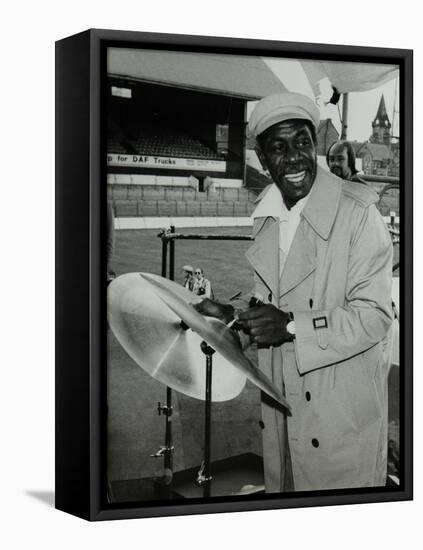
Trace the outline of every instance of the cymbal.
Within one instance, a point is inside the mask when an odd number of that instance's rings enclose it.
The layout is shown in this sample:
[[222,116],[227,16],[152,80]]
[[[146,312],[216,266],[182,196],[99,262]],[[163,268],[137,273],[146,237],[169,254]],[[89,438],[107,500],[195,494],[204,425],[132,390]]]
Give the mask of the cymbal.
[[226,326],[222,321],[202,315],[188,302],[182,299],[177,293],[173,293],[167,284],[167,280],[160,277],[145,273],[141,275],[160,291],[160,298],[194,331],[198,334],[211,346],[263,391],[289,409],[291,409],[281,393],[273,384],[243,353],[238,340],[233,331]]
[[[289,409],[288,405],[279,391],[270,381],[243,353],[236,335],[220,320],[202,315],[191,305],[200,302],[201,298],[174,282],[156,275],[144,273],[129,273],[116,278],[108,287],[108,318],[110,326],[119,342],[136,363],[154,378],[180,392],[195,398],[205,399],[205,357],[200,348],[200,343],[204,340],[217,351],[213,356],[212,401],[223,401],[234,398],[242,391],[247,378],[273,398]],[[186,331],[181,325],[181,319],[189,327]]]

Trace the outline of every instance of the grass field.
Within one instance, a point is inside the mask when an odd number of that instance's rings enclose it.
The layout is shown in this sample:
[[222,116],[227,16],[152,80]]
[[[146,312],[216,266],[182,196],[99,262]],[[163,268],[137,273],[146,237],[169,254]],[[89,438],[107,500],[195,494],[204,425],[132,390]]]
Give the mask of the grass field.
[[[216,241],[194,240],[176,240],[175,245],[175,279],[178,283],[183,281],[182,265],[189,264],[195,267],[202,267],[207,278],[211,281],[216,299],[225,300],[240,290],[247,292],[253,287],[253,275],[245,256],[245,252],[252,242],[247,241]],[[115,270],[117,274],[135,271],[144,271],[161,274],[161,255],[162,245],[157,230],[121,230],[116,233],[116,249],[114,262]],[[179,230],[186,233],[247,235],[251,234],[251,228],[207,228]]]
[[[132,479],[161,473],[162,461],[149,458],[163,443],[164,425],[163,417],[157,416],[157,402],[164,400],[165,392],[164,386],[152,379],[129,358],[109,330],[108,399],[109,408],[108,439],[109,477],[115,480]],[[177,240],[175,246],[175,281],[182,282],[182,265],[201,266],[211,281],[216,298],[223,301],[238,292],[248,293],[253,288],[253,273],[245,257],[245,252],[250,245],[251,241],[227,241]],[[213,407],[213,430],[216,435],[213,439],[213,456],[215,460],[247,452],[261,453],[260,421],[260,393],[254,386],[247,381],[246,389],[237,398]],[[175,471],[195,466],[202,460],[203,402],[181,395],[175,395],[174,433],[175,441]],[[158,236],[159,230],[121,230],[116,232],[116,247],[113,265],[117,275],[130,272],[142,271],[161,274],[161,240]],[[250,228],[214,228],[188,229],[176,228],[179,232],[210,234],[249,234]],[[390,433],[397,439],[398,398],[391,400],[390,415],[391,422]],[[249,352],[250,359],[256,361],[256,351],[253,347]],[[397,396],[397,380],[389,392]],[[395,258],[399,256],[396,246]]]
[[[183,281],[182,266],[188,263],[194,267],[203,267],[206,277],[211,280],[216,298],[220,300],[225,300],[240,290],[247,293],[253,287],[253,276],[252,271],[245,257],[245,252],[252,243],[248,241],[216,241],[194,240],[178,240],[175,244],[175,279],[178,283]],[[116,247],[113,264],[117,275],[130,272],[143,271],[161,274],[161,253],[162,247],[161,240],[158,236],[159,230],[121,230],[116,232]],[[237,228],[209,228],[189,229],[177,228],[177,232],[209,234],[220,234],[249,235],[251,231],[250,227]],[[399,245],[395,245],[394,250],[394,265],[399,259]]]

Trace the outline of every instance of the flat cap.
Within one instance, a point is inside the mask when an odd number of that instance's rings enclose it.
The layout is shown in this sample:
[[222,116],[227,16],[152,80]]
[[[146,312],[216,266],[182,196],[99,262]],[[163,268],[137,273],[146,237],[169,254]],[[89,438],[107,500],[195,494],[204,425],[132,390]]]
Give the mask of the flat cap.
[[184,270],[182,271],[190,272],[192,273],[194,271],[192,266],[190,265],[184,265],[182,269]]
[[267,129],[277,123],[292,119],[300,119],[309,120],[317,130],[320,118],[319,111],[316,105],[309,97],[296,93],[288,92],[270,95],[260,100],[256,105],[250,117],[249,124],[249,130],[251,135],[256,138]]

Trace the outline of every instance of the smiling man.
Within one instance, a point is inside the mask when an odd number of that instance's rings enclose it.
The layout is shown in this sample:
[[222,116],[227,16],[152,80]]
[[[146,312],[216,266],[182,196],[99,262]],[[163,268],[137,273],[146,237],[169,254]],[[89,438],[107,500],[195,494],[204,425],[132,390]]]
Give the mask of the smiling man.
[[255,306],[236,310],[231,306],[205,300],[199,309],[205,313],[217,316],[228,322],[235,316],[250,341],[258,345],[259,367],[285,395],[292,408],[291,417],[266,397],[262,398],[262,432],[266,492],[315,490],[381,486],[386,482],[388,334],[392,322],[391,293],[392,246],[387,229],[374,204],[379,198],[369,187],[345,181],[317,166],[316,147],[316,131],[319,121],[319,111],[310,99],[299,94],[287,93],[266,97],[256,105],[249,122],[250,131],[256,139],[258,157],[275,182],[263,192],[254,214],[254,244],[246,253],[255,273]]

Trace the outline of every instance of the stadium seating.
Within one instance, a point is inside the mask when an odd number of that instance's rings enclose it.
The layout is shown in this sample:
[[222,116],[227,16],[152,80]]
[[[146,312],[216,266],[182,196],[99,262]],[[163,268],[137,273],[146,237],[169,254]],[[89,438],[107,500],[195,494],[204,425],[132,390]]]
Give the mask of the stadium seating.
[[176,206],[176,202],[174,201],[157,201],[157,216],[161,217],[162,216],[175,216],[177,212]]
[[217,214],[217,204],[219,204],[215,201],[204,201],[200,202],[200,216],[216,216]]
[[177,201],[176,204],[176,216],[187,216],[189,215],[187,211],[187,202],[185,201]]
[[111,186],[108,186],[108,190],[110,190],[110,193],[108,193],[108,199],[113,201],[126,200],[128,199],[128,186],[124,185],[115,185]]
[[115,213],[115,217],[138,217],[138,212],[137,201],[119,200],[115,200],[113,205]]
[[222,160],[225,158],[202,143],[198,140],[172,128],[161,127],[156,124],[153,127],[147,124],[139,128],[136,136],[132,142],[138,154],[154,156],[168,156],[178,158],[197,158],[211,160]]
[[241,217],[248,216],[250,215],[248,207],[248,202],[244,201],[237,201],[233,203],[234,207],[234,216],[237,217]]
[[243,217],[250,216],[255,207],[256,194],[250,190],[242,189],[218,188],[214,191],[199,192],[190,187],[175,187],[121,184],[108,184],[108,199],[113,203],[116,217],[135,217],[139,216],[148,217],[173,216],[216,216]]
[[172,200],[176,201],[183,200],[183,189],[185,188],[179,187],[165,187],[165,194],[164,198],[167,200]]
[[158,216],[158,212],[157,201],[148,201],[140,200],[142,201],[137,201],[138,207],[139,216],[142,217],[156,217]]
[[165,199],[165,195],[166,189],[164,186],[140,186],[140,188],[143,200],[163,200]]
[[143,197],[143,190],[141,186],[132,185],[128,185],[127,190],[127,196],[128,200],[135,200],[142,199]]
[[221,188],[220,191],[220,200],[224,201],[231,200],[239,200],[239,189],[225,188]]
[[[244,188],[218,187],[200,191],[189,185],[187,179],[177,178],[160,176],[160,183],[156,181],[137,183],[131,179],[121,183],[108,183],[107,188],[108,200],[112,201],[116,217],[203,216],[207,217],[222,216],[235,216],[244,217],[250,215],[254,208],[254,201],[257,194]],[[161,122],[125,120],[125,129],[119,126],[112,120],[108,120],[108,153],[133,154],[212,160],[224,160],[225,158],[193,136],[187,135],[183,130],[167,126]]]
[[230,217],[235,216],[235,212],[234,203],[233,201],[219,201],[218,204],[218,215],[221,216],[226,216]]
[[125,148],[116,138],[112,137],[108,139],[107,152],[113,154],[127,154],[128,152]]
[[199,216],[201,215],[200,208],[200,202],[196,201],[186,201],[186,208],[187,216]]
[[152,156],[161,156],[179,158],[188,158],[210,160],[223,160],[226,158],[210,147],[206,145],[196,138],[187,134],[182,130],[172,127],[166,126],[157,121],[151,122],[145,120],[141,122],[126,122],[126,128],[121,128],[113,121],[109,121],[108,130],[108,153],[117,153],[126,154],[131,153]]

